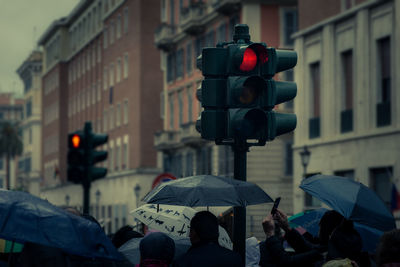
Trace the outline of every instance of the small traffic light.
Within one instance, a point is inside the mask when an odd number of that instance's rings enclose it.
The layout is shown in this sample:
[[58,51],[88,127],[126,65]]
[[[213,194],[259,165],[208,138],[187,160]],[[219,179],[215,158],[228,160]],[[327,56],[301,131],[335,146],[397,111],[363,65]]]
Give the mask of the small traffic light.
[[234,42],[221,45],[215,48],[204,48],[197,65],[201,67],[204,78],[201,87],[197,92],[197,96],[204,109],[197,123],[196,127],[204,139],[219,141],[238,138],[243,140],[252,139],[257,139],[261,145],[267,141],[272,140],[277,136],[294,130],[296,126],[296,115],[276,113],[273,110],[276,105],[290,100],[296,96],[297,90],[296,84],[292,82],[273,81],[272,77],[278,72],[293,68],[297,62],[297,52],[286,50],[278,50],[268,47],[263,43],[251,43],[247,25],[240,24],[235,26]]
[[78,131],[68,135],[68,152],[67,159],[68,163],[67,176],[68,181],[75,183],[80,183],[85,176],[85,145],[84,136],[82,132]]

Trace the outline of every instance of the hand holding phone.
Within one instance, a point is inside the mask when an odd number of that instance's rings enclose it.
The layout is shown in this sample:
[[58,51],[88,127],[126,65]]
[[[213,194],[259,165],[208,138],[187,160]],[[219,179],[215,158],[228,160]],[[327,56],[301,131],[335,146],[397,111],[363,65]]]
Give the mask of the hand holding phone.
[[274,204],[272,208],[271,213],[273,215],[275,214],[280,202],[281,198],[282,197],[279,197],[275,199]]

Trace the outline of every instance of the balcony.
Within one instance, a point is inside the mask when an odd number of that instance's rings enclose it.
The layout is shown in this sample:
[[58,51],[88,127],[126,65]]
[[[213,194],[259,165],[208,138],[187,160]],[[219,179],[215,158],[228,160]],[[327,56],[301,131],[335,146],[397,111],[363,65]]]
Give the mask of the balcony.
[[205,30],[204,19],[203,19],[206,13],[206,11],[205,6],[203,2],[199,2],[195,3],[189,5],[191,6],[185,8],[181,10],[180,25],[181,29],[186,33],[191,35],[195,35],[201,33]]
[[157,47],[158,48],[167,51],[169,50],[174,46],[173,39],[175,32],[175,26],[169,24],[163,23],[159,25],[159,26],[156,30],[154,38],[155,43]]
[[196,129],[196,122],[188,122],[190,123],[183,124],[181,127],[180,138],[182,143],[189,146],[201,146],[206,141],[201,138],[200,134]]
[[217,12],[224,15],[229,15],[234,13],[240,10],[240,0],[212,0],[211,2],[214,9]]
[[179,137],[179,133],[175,131],[160,131],[155,133],[154,138],[154,144],[157,150],[162,150],[173,149],[181,146],[180,140]]

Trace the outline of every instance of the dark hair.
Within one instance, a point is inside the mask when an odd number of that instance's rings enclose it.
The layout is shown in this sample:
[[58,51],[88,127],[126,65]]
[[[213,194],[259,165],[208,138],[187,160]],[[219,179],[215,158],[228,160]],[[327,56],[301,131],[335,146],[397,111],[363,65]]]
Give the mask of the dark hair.
[[139,238],[144,236],[138,232],[134,231],[132,226],[127,225],[122,227],[113,235],[112,240],[112,242],[116,248],[118,248],[128,241],[133,238]]
[[175,243],[172,238],[163,233],[159,232],[155,232],[150,234],[149,234],[142,239],[139,245],[141,261],[149,259],[152,260],[164,260],[171,264],[174,257],[175,251]]
[[192,230],[194,230],[197,234],[200,240],[205,241],[217,241],[219,236],[218,221],[217,217],[215,215],[208,211],[199,211],[201,212],[197,212],[191,220],[190,225]]
[[377,264],[378,266],[382,266],[384,264],[389,263],[400,262],[400,229],[395,229],[388,232],[386,232],[381,236],[380,241],[378,245],[376,256],[377,258]]
[[320,228],[319,233],[319,239],[321,244],[323,245],[327,245],[330,236],[335,228],[339,226],[342,222],[344,218],[341,214],[336,211],[332,210],[330,210],[325,213],[320,220],[319,225]]

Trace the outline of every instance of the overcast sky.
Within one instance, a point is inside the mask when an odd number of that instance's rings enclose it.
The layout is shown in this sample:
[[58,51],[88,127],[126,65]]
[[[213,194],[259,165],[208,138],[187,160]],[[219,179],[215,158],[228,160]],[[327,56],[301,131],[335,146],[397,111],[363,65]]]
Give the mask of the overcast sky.
[[14,91],[21,96],[23,89],[23,84],[16,73],[16,69],[21,65],[35,47],[38,39],[54,20],[67,15],[80,0],[0,0],[0,34],[1,38],[0,45],[0,92]]

